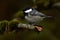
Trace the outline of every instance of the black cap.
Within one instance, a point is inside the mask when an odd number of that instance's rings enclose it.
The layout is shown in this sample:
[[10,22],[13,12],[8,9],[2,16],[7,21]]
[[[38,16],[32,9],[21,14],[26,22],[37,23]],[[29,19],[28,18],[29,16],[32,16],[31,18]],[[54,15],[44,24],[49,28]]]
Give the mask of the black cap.
[[23,9],[23,11],[25,11],[31,8],[30,6],[25,6]]
[[23,11],[24,17],[25,16],[29,14],[24,12],[25,11],[29,9],[31,9],[31,7],[27,5],[27,6],[24,7],[22,11]]

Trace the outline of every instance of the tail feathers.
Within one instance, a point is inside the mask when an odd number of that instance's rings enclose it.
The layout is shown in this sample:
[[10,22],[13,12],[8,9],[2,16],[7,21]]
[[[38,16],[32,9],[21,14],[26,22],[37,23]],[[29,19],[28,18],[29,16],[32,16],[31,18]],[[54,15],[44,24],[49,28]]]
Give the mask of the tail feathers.
[[46,16],[46,18],[52,18],[52,16]]

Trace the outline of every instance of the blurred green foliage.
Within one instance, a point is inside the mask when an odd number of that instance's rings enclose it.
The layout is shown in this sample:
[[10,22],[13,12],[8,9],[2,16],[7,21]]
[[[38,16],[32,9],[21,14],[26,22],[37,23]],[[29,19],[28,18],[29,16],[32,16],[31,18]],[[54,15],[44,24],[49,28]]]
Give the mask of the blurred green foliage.
[[[20,31],[17,33],[16,34],[13,32],[6,34],[0,35],[0,40],[60,40],[60,12],[58,11],[56,10],[58,9],[49,9],[48,10],[44,10],[40,11],[46,14],[51,15],[54,17],[56,18],[54,19],[47,19],[42,21],[39,25],[42,25],[44,29],[43,31],[39,33],[34,31]],[[11,20],[10,21],[4,20],[0,21],[0,32],[1,30],[0,34],[2,31],[5,32],[1,29],[4,28],[5,28],[8,22],[8,27],[10,28],[14,26],[16,24],[21,23],[19,22],[23,23],[27,23],[25,19],[22,19],[24,16],[21,10],[22,10],[24,6],[28,5],[33,6],[37,4],[38,3],[39,4],[40,3],[44,3],[45,8],[49,3],[50,0],[37,0],[36,1],[34,4],[33,1],[29,0],[23,0],[25,1],[21,0],[23,1],[19,0],[9,0],[8,4],[9,4],[8,10],[9,8],[9,13]],[[51,0],[53,2],[58,2],[60,0]]]
[[3,34],[6,30],[7,24],[8,26],[8,21],[6,20],[2,20],[4,21],[0,21],[0,33]]
[[20,18],[20,19],[24,17],[22,16],[24,16],[22,11],[19,11],[13,15],[13,18]]

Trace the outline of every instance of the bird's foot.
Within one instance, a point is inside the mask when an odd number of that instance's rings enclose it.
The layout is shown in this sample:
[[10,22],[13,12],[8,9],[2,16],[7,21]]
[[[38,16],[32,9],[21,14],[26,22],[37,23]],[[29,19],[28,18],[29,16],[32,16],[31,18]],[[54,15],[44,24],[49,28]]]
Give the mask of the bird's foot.
[[41,32],[43,29],[41,26],[37,26],[35,27],[37,31]]

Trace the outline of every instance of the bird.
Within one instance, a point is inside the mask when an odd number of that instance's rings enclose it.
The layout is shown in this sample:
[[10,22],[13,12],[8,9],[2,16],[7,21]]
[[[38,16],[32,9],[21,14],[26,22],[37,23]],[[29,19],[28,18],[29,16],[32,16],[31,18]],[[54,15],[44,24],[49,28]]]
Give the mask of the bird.
[[45,19],[43,18],[51,18],[53,16],[48,16],[43,13],[36,10],[36,9],[29,6],[25,6],[27,7],[24,7],[22,11],[23,11],[24,16],[25,20],[29,23],[28,24],[35,26],[35,30],[38,32],[42,31],[43,29],[44,28],[40,25],[38,24],[43,20]]
[[[25,6],[27,7],[24,7],[22,11],[23,11],[24,16],[25,20],[31,25],[38,26],[40,25],[38,25],[43,19],[48,17],[48,18],[52,16],[48,16],[41,12],[40,12],[33,8],[29,6]],[[39,27],[41,28],[37,27],[39,29],[37,30],[41,29],[42,26]]]

